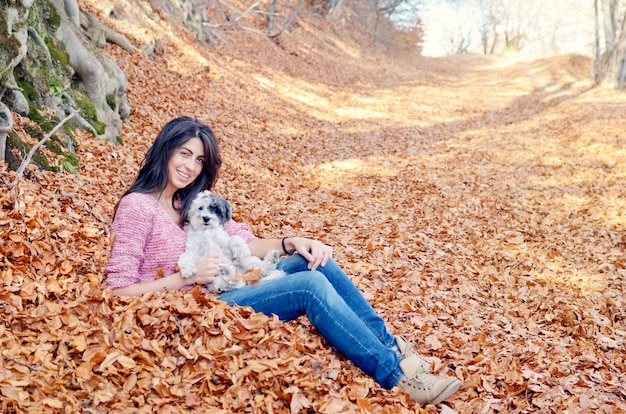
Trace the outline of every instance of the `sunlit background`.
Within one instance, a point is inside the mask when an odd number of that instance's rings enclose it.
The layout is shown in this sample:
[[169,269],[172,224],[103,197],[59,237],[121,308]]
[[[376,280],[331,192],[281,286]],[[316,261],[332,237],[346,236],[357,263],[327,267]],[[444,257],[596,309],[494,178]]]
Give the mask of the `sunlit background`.
[[507,53],[514,53],[521,57],[535,58],[572,53],[576,53],[591,56],[593,50],[594,34],[594,3],[590,0],[455,0],[425,0],[417,7],[420,19],[424,25],[425,37],[422,54],[426,56],[442,56],[458,53],[472,53],[500,55]]

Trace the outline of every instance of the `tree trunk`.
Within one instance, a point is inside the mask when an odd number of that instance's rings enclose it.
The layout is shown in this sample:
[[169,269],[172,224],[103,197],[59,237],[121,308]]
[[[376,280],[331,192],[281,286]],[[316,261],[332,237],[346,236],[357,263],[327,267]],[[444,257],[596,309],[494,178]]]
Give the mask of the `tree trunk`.
[[268,5],[267,10],[266,21],[266,25],[265,25],[267,33],[272,33],[273,29],[273,20],[274,14],[276,10],[278,2],[278,0],[274,0]]
[[325,8],[329,16],[333,17],[338,16],[343,6],[344,0],[328,0],[326,3]]
[[600,13],[599,0],[594,0],[595,33],[595,41],[594,45],[595,49],[594,54],[594,81],[598,84],[600,81],[600,63],[601,59],[600,44],[600,24],[599,19]]
[[[117,43],[130,52],[135,50],[127,39],[99,23],[94,17],[80,11],[76,0],[53,0],[47,1],[18,0],[4,3],[0,17],[0,99],[10,110],[29,118],[41,127],[43,133],[48,132],[50,126],[70,113],[80,110],[72,128],[84,127],[102,139],[115,143],[123,121],[129,115],[130,106],[126,97],[127,81],[121,70],[109,59],[97,51],[89,39],[97,37]],[[75,146],[70,138],[63,141],[68,144],[67,151],[74,152]],[[41,106],[48,109],[54,116],[46,115],[46,111],[40,111]],[[4,150],[0,156],[4,159]],[[71,81],[78,78],[78,83]]]
[[13,126],[13,120],[11,112],[7,106],[0,102],[0,162],[5,162],[6,142],[6,137],[8,132],[10,132]]
[[[109,59],[97,51],[90,40],[112,41],[132,53],[134,48],[126,38],[101,24],[93,17],[81,11],[76,0],[53,0],[47,1],[18,0],[5,3],[0,13],[0,96],[0,161],[9,161],[9,168],[15,169],[20,162],[10,151],[14,145],[22,145],[13,140],[6,144],[6,124],[12,126],[11,111],[31,119],[39,130],[32,133],[43,135],[68,114],[77,112],[69,129],[86,129],[101,139],[116,143],[124,119],[129,116],[130,106],[126,97],[127,81],[123,72]],[[68,160],[74,159],[73,154],[77,146],[71,136],[66,136],[63,156]],[[40,168],[55,168],[46,166],[44,162]]]
[[[115,142],[117,136],[122,127],[122,120],[129,115],[130,107],[125,96],[128,84],[125,74],[110,60],[104,56],[96,53],[85,44],[85,40],[74,24],[68,19],[63,19],[54,35],[64,43],[69,55],[69,64],[81,81],[80,85],[94,104],[98,120],[104,124],[104,130],[98,131],[99,137],[111,142]],[[89,17],[86,22],[94,22]],[[111,106],[108,101],[116,103]],[[57,3],[58,8],[63,6]],[[77,0],[69,0],[74,3]]]
[[[615,0],[594,0],[596,24],[595,41],[594,80],[598,83],[610,83],[618,89],[623,89],[626,75],[626,33],[624,33],[626,26],[626,12],[619,7]],[[604,40],[604,47],[602,50],[600,39],[602,33]],[[617,15],[621,11],[623,15]]]
[[620,69],[618,75],[617,89],[619,90],[623,90],[624,88],[624,84],[626,76],[626,53],[625,53],[621,61]]

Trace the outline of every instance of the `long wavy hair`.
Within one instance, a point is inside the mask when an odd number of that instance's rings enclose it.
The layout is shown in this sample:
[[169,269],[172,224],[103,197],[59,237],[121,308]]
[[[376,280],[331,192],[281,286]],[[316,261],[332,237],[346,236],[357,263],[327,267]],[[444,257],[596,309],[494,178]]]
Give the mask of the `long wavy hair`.
[[146,154],[135,181],[122,197],[135,192],[144,193],[157,193],[162,191],[166,188],[168,181],[167,165],[174,152],[192,138],[198,138],[203,142],[205,159],[202,170],[198,177],[189,185],[176,191],[172,203],[179,199],[180,205],[179,211],[181,218],[179,225],[183,225],[188,219],[188,213],[192,201],[199,192],[205,190],[210,190],[217,180],[222,161],[219,151],[218,141],[210,127],[195,119],[188,117],[180,117],[172,120],[165,125],[158,135],[155,141]]

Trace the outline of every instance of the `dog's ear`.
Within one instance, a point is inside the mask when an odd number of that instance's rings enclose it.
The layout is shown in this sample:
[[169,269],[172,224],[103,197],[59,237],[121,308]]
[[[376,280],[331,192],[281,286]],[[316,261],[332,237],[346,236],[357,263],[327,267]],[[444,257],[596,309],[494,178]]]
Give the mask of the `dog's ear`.
[[230,203],[220,196],[213,193],[213,197],[217,200],[217,207],[220,212],[221,223],[223,224],[228,221],[232,220],[232,209]]

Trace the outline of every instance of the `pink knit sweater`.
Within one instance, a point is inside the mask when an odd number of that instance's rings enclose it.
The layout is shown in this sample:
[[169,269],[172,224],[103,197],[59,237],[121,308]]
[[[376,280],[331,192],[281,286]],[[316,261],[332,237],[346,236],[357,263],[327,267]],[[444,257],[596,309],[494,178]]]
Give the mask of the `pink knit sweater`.
[[[158,202],[153,196],[143,193],[131,193],[120,200],[111,228],[111,232],[114,236],[108,265],[106,270],[107,276],[105,282],[109,288],[114,289],[122,288],[132,284],[153,281],[158,272],[164,276],[169,276],[175,273],[178,259],[185,249],[186,239],[186,229],[181,229],[160,206]],[[247,243],[255,238],[248,226],[231,220],[223,225],[226,232],[231,235],[240,235]]]

